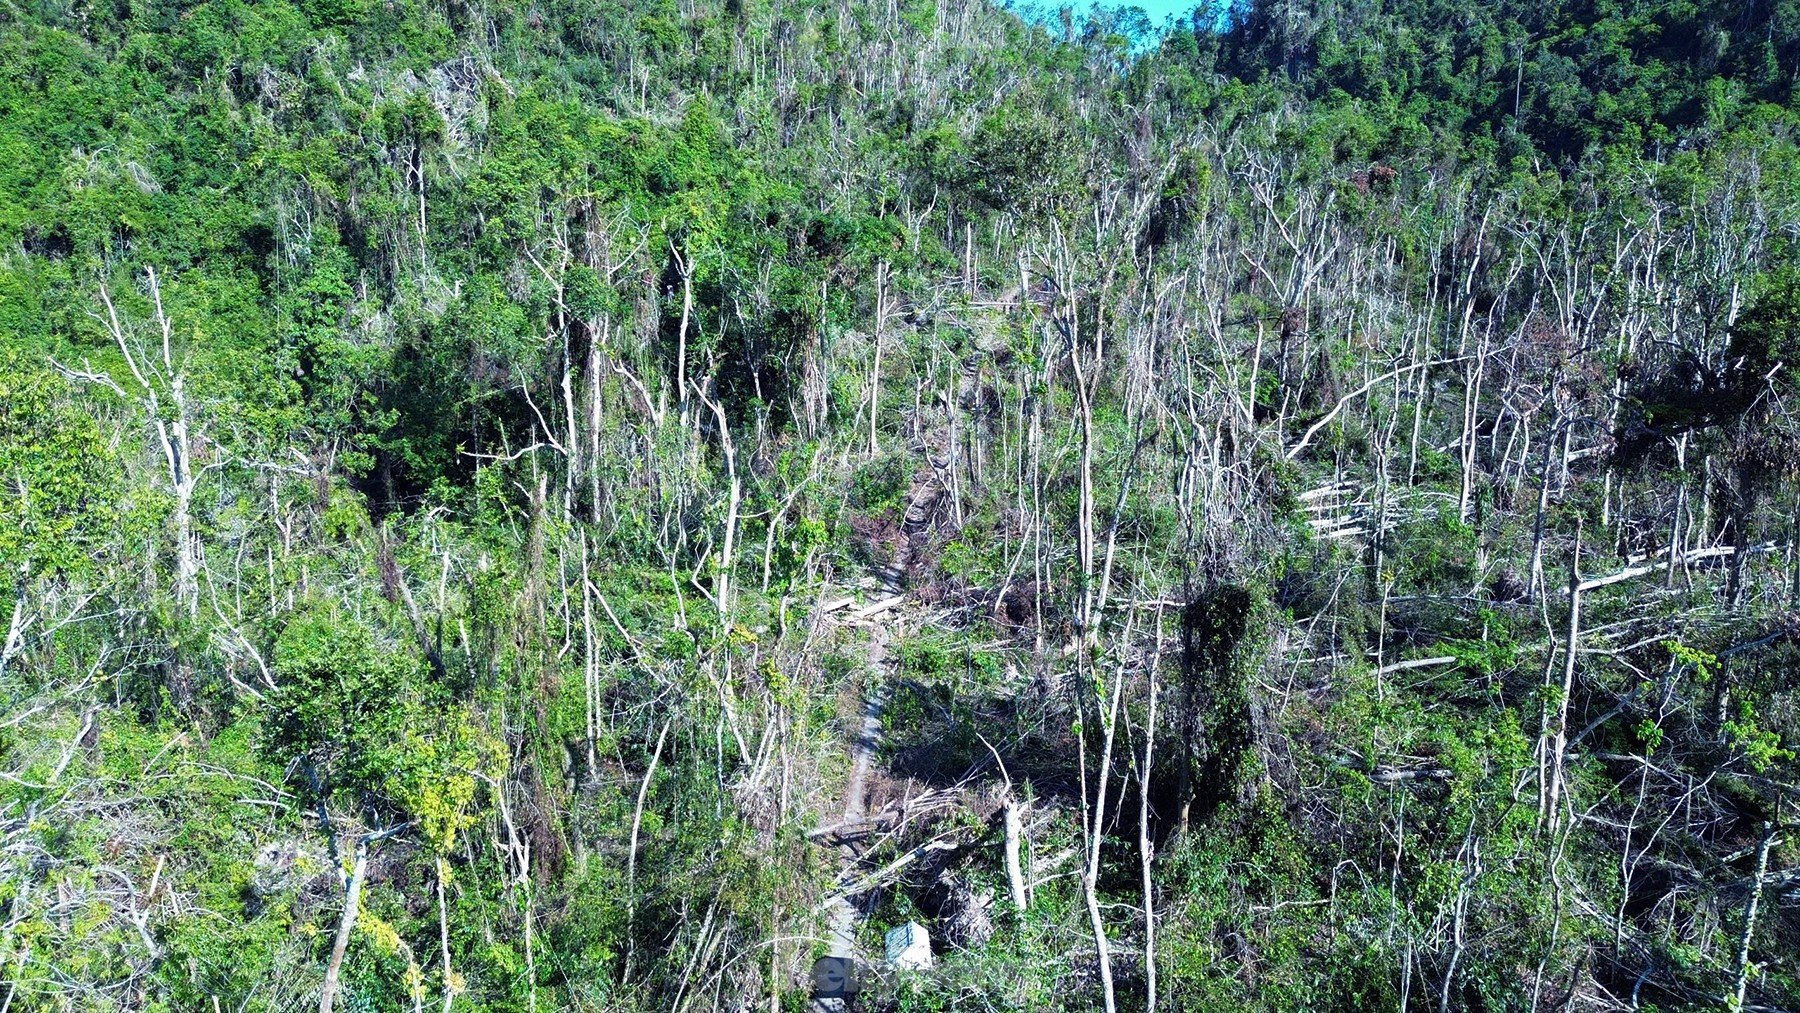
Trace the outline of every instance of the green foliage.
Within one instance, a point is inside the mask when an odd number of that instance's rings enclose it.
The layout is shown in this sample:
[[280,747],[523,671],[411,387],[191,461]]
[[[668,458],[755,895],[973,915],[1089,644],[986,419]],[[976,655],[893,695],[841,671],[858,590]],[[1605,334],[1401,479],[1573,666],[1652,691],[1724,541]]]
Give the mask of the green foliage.
[[1276,3],[1258,2],[1233,11],[1220,46],[1226,70],[1247,79],[1282,74],[1318,101],[1337,97],[1350,116],[1376,112],[1366,137],[1381,149],[1415,150],[1426,145],[1484,147],[1496,141],[1502,153],[1536,150],[1555,158],[1575,158],[1598,149],[1641,151],[1665,144],[1682,130],[1707,135],[1728,131],[1735,112],[1754,102],[1792,103],[1793,76],[1781,70],[1777,53],[1791,53],[1800,41],[1792,11],[1778,5],[1743,16],[1727,4],[1651,2],[1598,7],[1502,5],[1471,12],[1429,1],[1376,10],[1335,11],[1304,21],[1285,16]]
[[401,810],[418,823],[424,840],[440,857],[453,851],[459,833],[474,823],[476,817],[471,809],[481,784],[503,776],[506,757],[503,745],[472,725],[470,715],[453,709],[439,718],[435,728],[406,727],[399,742],[393,744],[385,789]]
[[[1140,829],[1149,840],[1165,1010],[1516,1009],[1608,993],[1667,1008],[1724,993],[1742,925],[1745,828],[1781,814],[1800,732],[1789,625],[1794,496],[1800,301],[1788,231],[1798,209],[1793,4],[1453,5],[1208,5],[1158,34],[1130,9],[1036,25],[990,5],[563,0],[482,10],[415,0],[202,0],[191,4],[9,5],[0,20],[0,536],[0,855],[1,956],[13,1008],[290,1009],[315,1006],[353,841],[378,829],[337,1008],[467,1010],[798,1008],[825,897],[851,876],[890,869],[862,942],[901,916],[949,929],[946,881],[997,895],[991,939],[943,947],[938,972],[881,983],[871,1008],[1094,1010],[1101,1002],[1084,887],[1093,887],[1123,1009],[1143,1001]],[[885,701],[853,863],[816,832],[845,820],[845,758],[871,690]],[[165,428],[179,383],[199,481],[187,509],[198,574],[176,575]],[[1794,925],[1773,912],[1752,933],[1753,1001],[1774,1008],[1795,994]],[[1012,912],[996,845],[1006,784],[1026,809],[1034,904]],[[1574,646],[1553,621],[1579,520],[1581,574],[1627,573],[1586,596]],[[1543,805],[1557,736],[1567,734],[1566,824]],[[101,285],[147,373],[141,386],[118,356]],[[1077,630],[1075,601],[1105,573],[1104,621]],[[169,356],[146,289],[146,267],[163,279]],[[903,599],[869,615],[856,604],[895,582]]]
[[928,185],[945,190],[960,203],[989,211],[1017,211],[1030,215],[1047,215],[1059,212],[1078,171],[1080,151],[1076,150],[1061,109],[1046,109],[1016,98],[1009,99],[985,114],[967,137],[945,126],[921,138],[917,158]]
[[89,569],[117,521],[121,505],[118,457],[107,441],[90,404],[84,405],[61,377],[14,349],[0,347],[0,490],[0,569],[16,579],[35,574]]
[[1436,517],[1406,523],[1393,535],[1393,568],[1408,589],[1468,586],[1477,581],[1476,559],[1478,550],[1478,538],[1474,529],[1457,518],[1451,510],[1444,509]]
[[390,782],[396,747],[401,751],[423,690],[424,662],[402,644],[386,639],[368,621],[323,603],[294,616],[279,634],[272,661],[278,688],[270,699],[261,748],[272,758],[282,762],[301,761],[312,766],[319,779],[309,787],[316,792],[360,792],[377,790]]
[[861,467],[853,477],[847,500],[849,507],[871,515],[893,515],[896,519],[906,506],[905,498],[910,488],[912,476],[911,463],[904,457],[896,455],[876,459]]
[[1254,767],[1250,685],[1266,648],[1271,609],[1263,591],[1255,586],[1224,585],[1209,590],[1188,604],[1181,615],[1182,717],[1173,729],[1178,736],[1179,777],[1186,805],[1196,805],[1201,818],[1220,812],[1236,795]]

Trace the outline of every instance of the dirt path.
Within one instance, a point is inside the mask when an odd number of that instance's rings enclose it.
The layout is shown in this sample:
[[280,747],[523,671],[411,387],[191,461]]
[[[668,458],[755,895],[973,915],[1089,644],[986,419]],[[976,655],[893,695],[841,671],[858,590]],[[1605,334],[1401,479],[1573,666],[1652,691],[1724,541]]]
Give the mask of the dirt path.
[[[866,818],[868,787],[881,734],[881,715],[885,697],[885,676],[892,615],[852,618],[843,625],[867,627],[870,635],[865,654],[868,664],[860,719],[849,741],[850,766],[844,790],[844,804],[839,824],[848,827]],[[838,896],[829,901],[825,909],[829,956],[855,965],[859,956],[856,943],[857,929],[864,915],[855,896]],[[861,850],[848,842],[839,846],[844,874],[839,876],[840,883],[854,879],[850,874],[861,859]],[[815,997],[811,1008],[818,1013],[840,1013],[847,1008],[842,999]]]
[[[848,828],[866,819],[868,786],[881,734],[889,644],[903,620],[904,589],[913,566],[917,546],[929,529],[941,503],[943,490],[937,476],[943,469],[934,462],[932,473],[915,477],[889,566],[877,574],[889,596],[850,613],[839,623],[841,628],[866,628],[870,634],[866,650],[867,671],[860,720],[849,742],[850,767],[844,790],[844,806],[838,825]],[[852,966],[858,961],[856,942],[857,928],[864,915],[855,896],[836,896],[825,906],[829,956]],[[851,882],[862,853],[853,842],[839,845],[843,871],[838,878],[839,883]],[[843,999],[813,997],[814,1013],[840,1013],[848,1007]]]
[[[883,688],[877,684],[886,661],[886,632],[881,626],[871,627],[871,638],[867,655],[871,674],[865,692],[860,723],[851,742],[851,765],[844,794],[845,802],[841,822],[847,825],[862,820],[867,814],[867,786],[881,732],[881,711],[884,700]],[[850,958],[855,956],[855,929],[860,913],[852,899],[841,897],[832,902],[829,921],[832,956]],[[845,845],[846,866],[855,864],[860,857],[855,848]]]

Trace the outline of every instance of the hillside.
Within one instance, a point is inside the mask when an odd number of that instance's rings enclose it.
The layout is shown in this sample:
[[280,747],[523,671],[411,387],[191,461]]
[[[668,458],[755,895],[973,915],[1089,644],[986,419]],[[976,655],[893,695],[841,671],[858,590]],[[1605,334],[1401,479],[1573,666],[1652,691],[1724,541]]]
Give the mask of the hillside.
[[[0,1010],[192,1011],[1213,1010],[1800,1010],[1800,241],[1800,5],[1763,4],[1250,0],[1153,28],[1138,11],[1024,17],[979,0],[546,0],[513,6],[422,0],[17,0],[0,6],[0,844]],[[932,934],[931,970],[881,970],[884,931],[913,920]],[[813,994],[826,956],[858,963],[853,998]]]

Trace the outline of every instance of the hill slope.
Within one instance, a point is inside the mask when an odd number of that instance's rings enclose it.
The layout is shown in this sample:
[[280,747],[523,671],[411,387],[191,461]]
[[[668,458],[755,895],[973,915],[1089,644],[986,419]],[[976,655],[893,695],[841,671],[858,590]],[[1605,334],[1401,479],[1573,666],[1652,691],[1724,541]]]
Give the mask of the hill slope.
[[[0,1009],[801,1009],[848,900],[870,954],[887,926],[917,919],[940,947],[933,972],[868,980],[857,1009],[1774,1009],[1800,1005],[1800,719],[1792,613],[1800,594],[1793,358],[1800,346],[1794,15],[1788,8],[1250,4],[1223,22],[1203,11],[1146,48],[1129,12],[1044,29],[982,4],[310,2],[10,4],[0,18],[0,561],[8,619],[0,659]],[[881,739],[864,751],[867,700],[879,701]]]

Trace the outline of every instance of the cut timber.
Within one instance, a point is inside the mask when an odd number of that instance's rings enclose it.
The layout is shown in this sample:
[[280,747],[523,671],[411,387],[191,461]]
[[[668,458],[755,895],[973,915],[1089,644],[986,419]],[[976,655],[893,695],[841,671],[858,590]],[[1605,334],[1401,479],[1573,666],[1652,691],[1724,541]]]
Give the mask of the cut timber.
[[901,604],[904,600],[904,594],[894,594],[876,601],[852,611],[847,618],[850,622],[869,618],[887,611]]
[[1379,668],[1376,674],[1383,675],[1420,668],[1431,667],[1452,664],[1460,660],[1453,656],[1433,657],[1407,660],[1390,664]]
[[958,850],[961,846],[955,840],[933,840],[909,851],[879,869],[832,893],[821,906],[820,910],[831,908],[842,901],[865,894],[877,888],[890,884],[898,879],[898,874],[919,859],[934,853]]
[[1447,780],[1454,774],[1451,770],[1442,768],[1408,769],[1380,767],[1368,774],[1371,781],[1380,784],[1391,784],[1418,779]]
[[[1607,586],[1668,569],[1671,564],[1667,559],[1657,563],[1635,566],[1603,577],[1591,578],[1580,582],[1579,590],[1583,592]],[[1707,559],[1729,557],[1736,551],[1733,546],[1717,546],[1683,553],[1677,560],[1682,565]],[[1764,554],[1781,550],[1781,546],[1771,543],[1746,549],[1746,555]],[[1566,596],[1570,593],[1566,588],[1562,594]]]
[[814,840],[827,839],[842,843],[850,839],[905,822],[920,814],[952,808],[958,804],[960,793],[954,789],[931,789],[913,797],[891,800],[879,811],[853,820],[844,820],[807,831],[807,837]]

